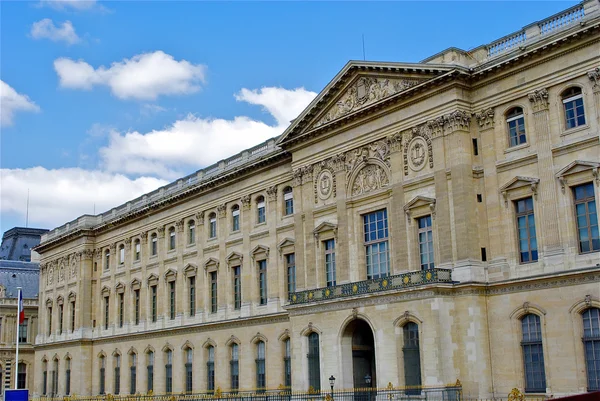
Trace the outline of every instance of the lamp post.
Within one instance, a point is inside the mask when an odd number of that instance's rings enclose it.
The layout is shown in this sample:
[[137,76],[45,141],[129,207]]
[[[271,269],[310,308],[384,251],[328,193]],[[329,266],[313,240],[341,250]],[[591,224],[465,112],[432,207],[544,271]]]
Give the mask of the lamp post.
[[364,378],[368,393],[368,401],[371,401],[371,381],[372,379],[370,375],[368,373]]
[[333,401],[333,391],[336,378],[332,375],[331,375],[329,379],[330,386],[331,390],[331,400]]

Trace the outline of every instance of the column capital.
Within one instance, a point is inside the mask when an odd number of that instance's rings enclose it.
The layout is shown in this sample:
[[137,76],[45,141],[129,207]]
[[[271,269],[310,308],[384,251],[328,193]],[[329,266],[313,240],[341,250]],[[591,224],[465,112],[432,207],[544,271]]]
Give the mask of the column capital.
[[534,108],[534,112],[545,111],[543,110],[548,110],[549,104],[549,94],[546,88],[536,89],[534,92],[528,94],[528,98]]

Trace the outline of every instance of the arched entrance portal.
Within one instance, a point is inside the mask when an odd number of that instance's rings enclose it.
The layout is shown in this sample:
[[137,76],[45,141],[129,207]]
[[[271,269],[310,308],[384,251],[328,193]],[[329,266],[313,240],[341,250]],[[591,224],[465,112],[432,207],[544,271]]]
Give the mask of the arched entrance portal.
[[[376,373],[376,363],[374,337],[371,328],[368,323],[360,319],[355,319],[346,326],[342,336],[342,342],[344,381],[345,386],[351,385],[354,388],[376,387],[377,378]],[[352,366],[351,375],[345,368]]]

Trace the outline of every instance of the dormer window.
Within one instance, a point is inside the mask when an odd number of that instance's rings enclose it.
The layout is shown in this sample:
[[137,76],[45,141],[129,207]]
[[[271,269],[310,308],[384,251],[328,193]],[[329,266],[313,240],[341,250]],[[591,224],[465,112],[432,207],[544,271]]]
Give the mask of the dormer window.
[[517,146],[523,144],[527,142],[526,138],[523,109],[520,107],[513,107],[506,115],[506,120],[508,128],[509,136],[509,141],[510,147]]
[[266,213],[265,200],[263,196],[259,196],[256,201],[257,203],[257,224],[265,223],[266,219]]
[[582,90],[578,87],[571,87],[563,92],[561,96],[564,109],[566,130],[580,126],[585,125],[585,115]]

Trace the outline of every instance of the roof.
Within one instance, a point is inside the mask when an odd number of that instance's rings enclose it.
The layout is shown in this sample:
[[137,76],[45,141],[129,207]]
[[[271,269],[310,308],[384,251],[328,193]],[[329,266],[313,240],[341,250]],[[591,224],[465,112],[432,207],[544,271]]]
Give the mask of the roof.
[[29,228],[19,227],[15,227],[3,233],[2,242],[0,246],[0,260],[13,260],[29,262],[31,259],[31,249],[40,243],[41,235],[47,233],[48,229]]
[[39,286],[39,263],[16,261],[0,260],[0,286],[4,287],[5,293],[5,297],[10,298],[17,298],[17,287],[22,287],[23,298],[33,299],[38,298]]

